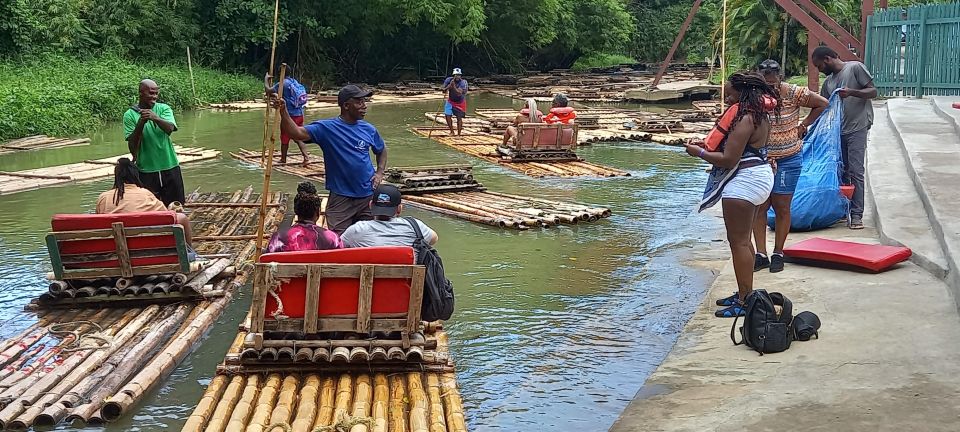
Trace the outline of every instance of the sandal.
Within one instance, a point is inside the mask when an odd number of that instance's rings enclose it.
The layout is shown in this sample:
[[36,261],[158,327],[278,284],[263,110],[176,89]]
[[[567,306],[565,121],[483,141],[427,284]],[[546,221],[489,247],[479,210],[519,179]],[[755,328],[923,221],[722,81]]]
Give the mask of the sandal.
[[735,291],[732,295],[726,298],[716,300],[716,305],[725,307],[735,305],[739,300],[739,293]]
[[731,318],[741,316],[745,316],[746,308],[745,310],[745,305],[738,300],[736,304],[730,306],[716,311],[714,316],[721,318]]

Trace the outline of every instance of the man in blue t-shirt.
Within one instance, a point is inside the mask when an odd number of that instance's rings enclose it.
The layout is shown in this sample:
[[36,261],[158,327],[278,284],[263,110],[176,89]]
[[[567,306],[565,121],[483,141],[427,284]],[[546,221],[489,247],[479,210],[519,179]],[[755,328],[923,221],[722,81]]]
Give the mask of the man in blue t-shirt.
[[[373,219],[369,205],[373,192],[382,182],[387,161],[387,153],[385,143],[374,126],[363,120],[366,113],[366,99],[372,95],[372,91],[363,90],[353,84],[341,88],[338,97],[340,115],[334,118],[319,120],[302,127],[297,125],[285,108],[285,104],[276,100],[275,105],[281,114],[281,130],[293,139],[318,144],[322,150],[325,168],[326,188],[330,192],[326,210],[326,226],[340,235],[356,221]],[[376,156],[376,171],[373,166],[370,155],[371,149]]]
[[457,135],[462,134],[463,124],[463,119],[466,114],[466,94],[468,90],[468,85],[466,80],[462,78],[462,73],[460,68],[454,68],[451,77],[446,78],[443,85],[443,89],[447,96],[444,108],[444,113],[451,137],[454,133],[452,122],[452,117],[457,117]]
[[[308,99],[308,95],[302,85],[295,79],[287,75],[284,80],[283,97],[287,111],[291,117],[298,126],[302,126],[304,117],[304,108]],[[268,98],[274,97],[279,91],[279,83],[270,86],[269,82],[272,77],[269,73],[264,76],[264,86],[265,92]],[[289,147],[290,136],[281,131],[281,152],[280,163],[286,163],[286,160]],[[309,162],[309,156],[304,143],[299,140],[295,140],[302,154],[304,167],[308,166]],[[287,73],[292,73],[293,67],[287,66]]]

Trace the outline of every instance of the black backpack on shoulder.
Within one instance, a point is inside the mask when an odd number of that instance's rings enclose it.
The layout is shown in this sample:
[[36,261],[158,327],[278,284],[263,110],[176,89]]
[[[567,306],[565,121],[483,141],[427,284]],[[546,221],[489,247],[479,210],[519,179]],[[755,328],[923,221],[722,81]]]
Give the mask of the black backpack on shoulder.
[[[793,319],[792,304],[789,299],[777,292],[768,293],[761,289],[752,292],[745,300],[745,313],[743,325],[740,329],[742,340],[738,343],[735,337],[735,330],[739,317],[735,318],[730,334],[731,339],[735,345],[745,344],[762,355],[766,353],[775,353],[787,350],[792,342],[794,334],[791,327]],[[778,314],[775,306],[781,306],[781,310]]]
[[425,275],[421,315],[421,319],[428,322],[440,320],[449,320],[454,310],[454,296],[452,284],[445,276],[442,261],[436,250],[424,240],[423,234],[416,219],[409,217],[404,217],[414,230],[417,236],[412,246],[415,251],[417,264],[425,266]]

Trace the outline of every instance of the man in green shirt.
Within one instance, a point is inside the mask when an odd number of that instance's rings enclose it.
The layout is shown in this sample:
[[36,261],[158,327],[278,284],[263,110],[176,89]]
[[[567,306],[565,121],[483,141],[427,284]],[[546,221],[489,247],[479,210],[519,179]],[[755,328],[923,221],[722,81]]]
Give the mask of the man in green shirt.
[[159,87],[153,80],[145,79],[139,83],[139,103],[127,110],[123,116],[124,133],[132,156],[141,173],[141,180],[145,187],[155,194],[167,207],[174,201],[182,203],[185,201],[184,187],[180,167],[170,136],[177,128],[172,109],[166,104],[158,103]]

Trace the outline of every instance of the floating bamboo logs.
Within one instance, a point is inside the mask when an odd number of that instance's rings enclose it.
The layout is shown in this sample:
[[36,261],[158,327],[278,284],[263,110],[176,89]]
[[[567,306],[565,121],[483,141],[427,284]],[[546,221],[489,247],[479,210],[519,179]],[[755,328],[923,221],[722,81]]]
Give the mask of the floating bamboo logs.
[[218,375],[213,378],[208,386],[207,391],[201,399],[193,412],[185,424],[183,430],[190,430],[201,431],[204,424],[211,420],[218,405],[218,401],[221,403],[227,399],[221,399],[227,389],[228,377],[222,375]]
[[255,401],[260,393],[259,385],[262,381],[260,375],[253,374],[246,377],[246,385],[240,398],[232,412],[229,422],[226,428],[226,432],[243,432],[245,427],[253,411],[253,401]]
[[183,286],[183,290],[197,293],[201,292],[204,285],[225,270],[231,263],[231,261],[227,259],[217,259],[192,278]]
[[321,380],[318,374],[310,374],[307,378],[300,392],[298,406],[296,416],[291,426],[292,432],[310,432],[317,416],[318,410],[318,397],[320,393]]
[[406,196],[405,200],[414,206],[433,211],[443,210],[450,215],[480,223],[513,228],[546,227],[562,224],[575,224],[581,221],[593,221],[610,216],[610,209],[574,203],[566,203],[522,196],[503,194],[487,191],[468,191],[433,194],[426,196]]

